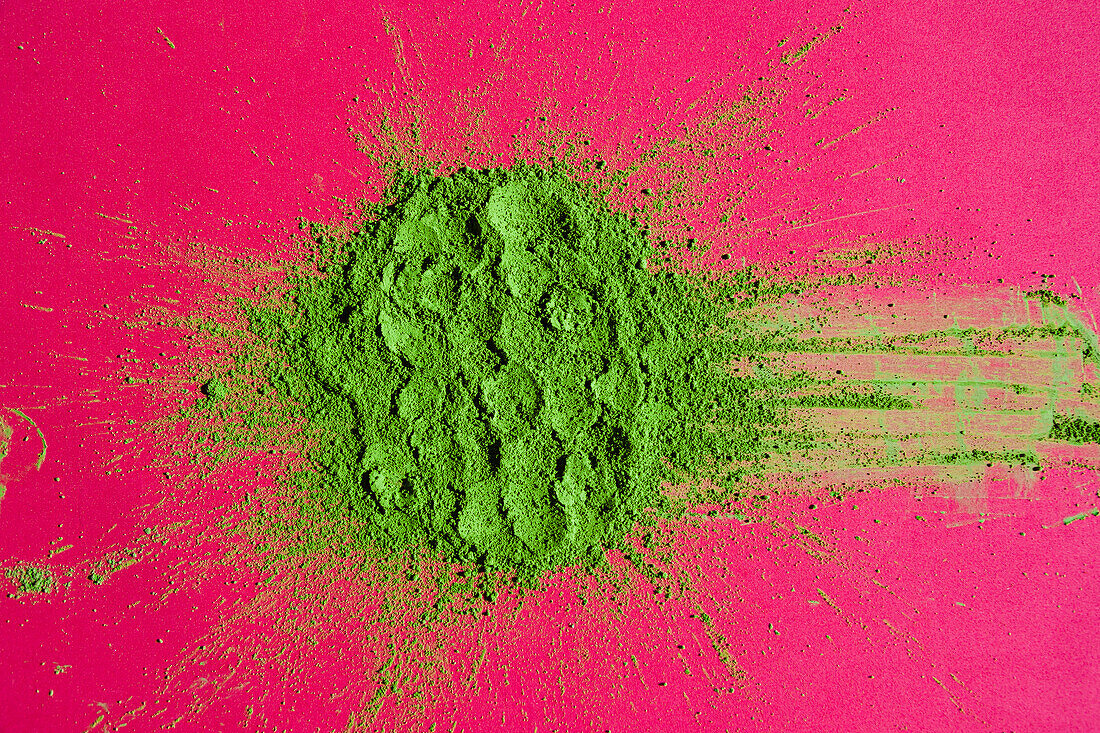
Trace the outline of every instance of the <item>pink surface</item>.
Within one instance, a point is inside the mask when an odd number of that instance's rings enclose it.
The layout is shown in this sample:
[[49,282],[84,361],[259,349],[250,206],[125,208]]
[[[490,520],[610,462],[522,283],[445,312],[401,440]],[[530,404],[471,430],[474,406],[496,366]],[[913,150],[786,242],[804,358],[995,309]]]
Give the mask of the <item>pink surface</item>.
[[[183,314],[218,292],[218,283],[171,252],[172,243],[199,241],[250,257],[286,240],[298,217],[329,217],[360,195],[375,195],[378,171],[355,147],[346,128],[376,129],[380,113],[419,98],[431,112],[425,142],[457,156],[465,143],[497,153],[528,118],[546,114],[555,128],[585,132],[607,156],[628,160],[638,146],[691,117],[690,104],[765,85],[783,92],[766,123],[768,150],[745,151],[745,216],[724,244],[751,260],[809,262],[817,250],[868,235],[873,242],[943,235],[940,254],[904,264],[926,291],[997,280],[1025,289],[1046,287],[1083,296],[1078,309],[1088,320],[1100,283],[1096,245],[1100,175],[1093,109],[1100,93],[1093,34],[1100,12],[1080,6],[881,4],[580,3],[567,6],[358,5],[323,2],[306,7],[132,6],[7,6],[1,11],[0,238],[9,266],[0,298],[0,405],[29,414],[50,444],[41,471],[31,468],[39,448],[33,428],[5,412],[17,433],[2,469],[7,492],[0,507],[0,562],[37,562],[73,585],[48,595],[0,599],[0,729],[18,731],[155,728],[337,730],[368,704],[375,687],[366,679],[386,658],[372,614],[377,597],[359,592],[355,574],[330,578],[323,613],[294,609],[291,596],[266,591],[243,562],[220,562],[233,545],[202,520],[250,490],[243,471],[227,471],[196,489],[180,469],[152,469],[155,448],[133,427],[196,395],[195,384],[162,398],[120,376],[183,351],[179,330],[130,330],[124,323],[152,304]],[[1061,521],[1096,506],[1100,482],[1089,472],[1048,471],[1041,485],[988,479],[982,500],[904,485],[810,508],[804,498],[779,499],[768,523],[682,531],[679,541],[703,579],[692,593],[659,606],[629,595],[618,616],[614,604],[580,607],[564,579],[511,615],[492,615],[448,630],[453,677],[426,685],[422,729],[493,730],[541,729],[1085,730],[1100,716],[1100,587],[1094,570],[1100,520]],[[170,517],[193,521],[185,543],[160,544],[145,531]],[[86,577],[106,555],[136,560],[97,586]],[[841,24],[844,28],[792,66],[780,55]],[[388,700],[364,727],[383,727],[409,711],[408,701]],[[445,110],[488,108],[478,131],[461,130]],[[742,673],[735,676],[711,647],[719,634]],[[843,100],[811,119],[804,105],[824,95]],[[276,620],[316,620],[309,631],[285,632]],[[822,547],[807,545],[796,524],[824,538]],[[459,684],[476,663],[475,687]]]

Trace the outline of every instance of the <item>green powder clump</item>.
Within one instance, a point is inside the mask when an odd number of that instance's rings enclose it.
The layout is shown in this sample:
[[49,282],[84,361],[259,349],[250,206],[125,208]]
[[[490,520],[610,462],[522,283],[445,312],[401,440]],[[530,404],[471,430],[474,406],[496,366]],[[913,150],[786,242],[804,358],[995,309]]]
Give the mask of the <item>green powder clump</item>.
[[426,546],[457,563],[533,577],[557,567],[598,564],[630,531],[670,510],[660,486],[706,458],[726,464],[758,449],[754,425],[775,421],[767,403],[754,397],[719,367],[733,340],[701,333],[722,326],[730,306],[687,277],[652,265],[658,253],[628,217],[614,213],[584,185],[553,169],[519,165],[508,169],[464,170],[445,177],[424,173],[398,175],[384,202],[368,210],[359,231],[338,246],[319,234],[318,272],[292,277],[290,307],[250,309],[252,330],[285,361],[267,377],[325,437],[308,454],[317,479],[311,483],[312,506],[354,517],[361,542],[385,553]]
[[1085,418],[1056,414],[1053,418],[1052,426],[1047,436],[1048,440],[1062,441],[1076,444],[1093,443],[1100,443],[1100,425],[1097,421]]
[[19,593],[48,593],[53,589],[54,581],[49,571],[35,566],[26,565],[9,569],[6,574],[17,585]]

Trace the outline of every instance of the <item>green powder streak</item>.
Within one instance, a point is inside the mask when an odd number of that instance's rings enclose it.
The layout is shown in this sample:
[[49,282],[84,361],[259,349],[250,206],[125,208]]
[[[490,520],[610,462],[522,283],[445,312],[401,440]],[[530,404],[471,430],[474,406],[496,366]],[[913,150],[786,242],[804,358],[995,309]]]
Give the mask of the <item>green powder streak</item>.
[[[247,307],[253,331],[286,362],[267,377],[321,437],[308,456],[316,472],[305,511],[354,517],[357,544],[386,554],[424,546],[455,562],[532,578],[556,567],[601,564],[606,548],[622,547],[624,535],[672,509],[659,489],[707,459],[720,465],[753,460],[763,448],[761,427],[777,423],[776,406],[757,395],[757,383],[733,377],[719,365],[734,352],[734,340],[701,333],[722,326],[732,305],[684,275],[648,265],[658,254],[634,224],[593,197],[585,186],[554,170],[519,165],[510,169],[463,171],[442,179],[426,173],[398,175],[385,203],[369,210],[360,231],[338,247],[321,235],[317,272],[292,277],[292,308]],[[205,390],[216,401],[221,386],[210,382]]]
[[15,408],[8,408],[13,412],[28,421],[35,429],[42,443],[42,449],[35,464],[36,470],[40,470],[46,457],[47,445],[45,437],[42,431],[30,417],[21,411]]

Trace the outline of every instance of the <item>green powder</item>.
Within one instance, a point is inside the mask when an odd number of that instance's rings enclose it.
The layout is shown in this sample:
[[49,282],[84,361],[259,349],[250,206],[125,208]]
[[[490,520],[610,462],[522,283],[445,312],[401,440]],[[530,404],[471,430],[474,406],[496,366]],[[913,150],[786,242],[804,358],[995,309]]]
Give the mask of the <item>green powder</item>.
[[[1056,338],[1092,343],[1069,324],[979,331],[823,336],[796,319],[781,318],[783,303],[809,285],[744,268],[722,274],[672,264],[700,257],[701,248],[656,247],[636,221],[613,211],[584,178],[585,169],[550,165],[437,174],[398,172],[379,205],[366,205],[357,232],[314,226],[312,256],[291,269],[283,299],[243,302],[250,334],[230,363],[206,369],[200,377],[202,398],[184,411],[198,442],[195,453],[218,461],[247,450],[275,453],[274,447],[305,446],[305,467],[284,477],[297,498],[298,522],[278,505],[245,499],[239,509],[260,535],[264,554],[282,544],[288,556],[314,556],[328,548],[393,557],[420,550],[478,572],[499,571],[529,580],[559,568],[600,566],[609,550],[620,550],[644,572],[636,541],[665,518],[739,517],[774,493],[777,474],[793,475],[797,491],[816,491],[812,475],[850,467],[1034,462],[1031,452],[944,447],[899,447],[889,423],[851,430],[831,412],[843,410],[894,412],[921,408],[898,380],[861,380],[800,370],[801,357],[829,354],[983,353],[1000,342]],[[1050,439],[1092,442],[1095,423],[1058,417]],[[840,281],[817,277],[818,292]],[[229,326],[208,330],[229,339]]]
[[1053,418],[1052,426],[1048,434],[1047,439],[1067,442],[1076,444],[1093,443],[1100,443],[1100,425],[1097,421],[1079,417],[1055,414]]
[[[448,177],[401,173],[388,191],[387,202],[368,211],[360,230],[337,248],[323,235],[317,272],[292,278],[292,308],[250,308],[251,329],[286,362],[268,374],[269,381],[323,437],[308,455],[318,479],[311,482],[311,507],[350,515],[359,529],[358,541],[386,554],[424,546],[455,562],[533,577],[556,567],[599,564],[607,548],[622,546],[625,535],[670,509],[660,486],[708,459],[719,466],[753,458],[762,448],[757,425],[775,423],[775,409],[721,367],[734,341],[701,333],[722,325],[731,306],[683,275],[653,265],[659,254],[627,216],[613,213],[584,185],[554,170],[520,165],[510,169],[464,170]],[[203,390],[216,400],[221,385],[210,382]]]
[[46,593],[52,591],[54,584],[54,580],[48,569],[41,568],[30,565],[24,565],[7,570],[7,575],[17,586],[19,593]]

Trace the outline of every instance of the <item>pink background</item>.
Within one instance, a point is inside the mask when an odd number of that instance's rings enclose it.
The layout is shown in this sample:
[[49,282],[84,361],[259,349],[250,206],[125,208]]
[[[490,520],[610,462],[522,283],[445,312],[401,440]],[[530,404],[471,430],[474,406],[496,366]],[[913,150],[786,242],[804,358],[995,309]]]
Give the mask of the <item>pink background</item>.
[[[1041,286],[1083,296],[1075,307],[1088,320],[1099,288],[1098,191],[1096,11],[1085,4],[782,3],[646,2],[499,5],[310,3],[222,8],[217,3],[7,4],[1,9],[0,238],[8,267],[0,299],[0,404],[30,414],[50,443],[42,470],[29,470],[40,447],[33,429],[5,411],[16,432],[12,452],[0,467],[9,490],[0,507],[0,563],[48,565],[66,587],[46,596],[0,597],[0,729],[9,730],[153,729],[180,718],[179,729],[340,730],[373,693],[367,678],[384,654],[369,632],[371,599],[356,599],[354,577],[334,580],[319,627],[286,635],[271,622],[294,614],[287,594],[265,594],[244,564],[219,561],[233,546],[202,521],[250,488],[234,473],[183,492],[185,469],[152,469],[153,450],[125,447],[144,422],[196,391],[192,383],[163,398],[120,377],[152,374],[151,362],[185,352],[178,329],[129,329],[124,324],[150,305],[183,314],[220,290],[171,245],[196,241],[251,257],[285,241],[298,216],[327,217],[378,185],[378,169],[356,149],[346,127],[375,128],[379,111],[421,99],[433,118],[424,140],[453,154],[464,140],[445,111],[463,105],[486,108],[481,144],[495,152],[527,119],[547,112],[558,129],[583,130],[603,153],[650,139],[709,88],[728,94],[763,77],[783,91],[744,206],[747,220],[731,243],[750,259],[807,258],[837,238],[946,236],[943,252],[906,264],[928,290],[997,280],[1025,290]],[[693,595],[657,607],[635,598],[613,624],[606,608],[579,607],[562,582],[506,619],[491,615],[452,631],[456,669],[484,652],[474,686],[432,685],[416,723],[442,730],[549,729],[1085,730],[1100,716],[1100,593],[1094,560],[1100,520],[1060,521],[1100,504],[1093,474],[1051,471],[1033,491],[990,480],[983,523],[971,502],[903,487],[810,508],[801,498],[773,504],[770,523],[685,532],[680,548],[706,579]],[[166,506],[193,525],[186,542],[159,543],[143,529],[163,524]],[[732,687],[706,636],[705,612],[745,674]],[[86,576],[105,556],[129,549],[136,560],[96,586]],[[366,727],[402,729],[409,704],[390,700]],[[779,56],[839,24],[845,28],[789,68]],[[797,541],[796,523],[827,539],[827,558],[812,555]],[[804,115],[805,95],[847,98],[816,119]]]

